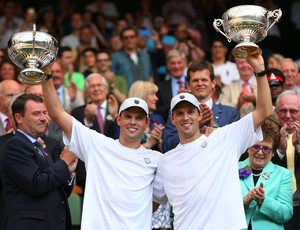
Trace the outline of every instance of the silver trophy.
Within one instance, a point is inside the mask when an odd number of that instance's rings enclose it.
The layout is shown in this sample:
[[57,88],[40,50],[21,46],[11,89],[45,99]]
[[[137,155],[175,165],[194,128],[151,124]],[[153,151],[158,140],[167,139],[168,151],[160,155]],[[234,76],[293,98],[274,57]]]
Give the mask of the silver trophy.
[[[269,30],[280,18],[282,14],[281,10],[277,9],[273,11],[269,11],[262,7],[254,5],[241,5],[229,9],[223,14],[222,19],[214,19],[213,25],[217,32],[219,32],[225,36],[230,43],[232,39],[235,43],[238,43],[232,51],[232,53],[235,57],[246,58],[250,55],[254,56],[262,52],[258,45],[254,44],[262,41],[266,37]],[[224,32],[218,27],[223,26]]]
[[14,64],[21,68],[22,70],[18,76],[18,80],[22,83],[29,85],[41,84],[47,80],[47,78],[41,68],[50,64],[54,61],[57,55],[58,47],[58,43],[56,39],[52,36],[44,32],[37,32],[34,23],[33,27],[33,31],[28,31],[20,32],[15,34],[9,39],[8,44],[8,55]]

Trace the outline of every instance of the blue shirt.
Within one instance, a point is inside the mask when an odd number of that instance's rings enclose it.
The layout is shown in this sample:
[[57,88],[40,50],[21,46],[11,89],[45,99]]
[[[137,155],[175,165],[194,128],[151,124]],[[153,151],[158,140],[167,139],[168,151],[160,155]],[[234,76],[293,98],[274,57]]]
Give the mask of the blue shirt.
[[149,77],[153,75],[152,67],[150,58],[147,52],[138,50],[137,53],[138,60],[138,64],[136,65],[127,53],[123,50],[120,51],[113,54],[112,55],[112,64],[111,69],[116,75],[120,75],[124,77],[126,79],[128,88],[136,81],[139,80],[148,81]]

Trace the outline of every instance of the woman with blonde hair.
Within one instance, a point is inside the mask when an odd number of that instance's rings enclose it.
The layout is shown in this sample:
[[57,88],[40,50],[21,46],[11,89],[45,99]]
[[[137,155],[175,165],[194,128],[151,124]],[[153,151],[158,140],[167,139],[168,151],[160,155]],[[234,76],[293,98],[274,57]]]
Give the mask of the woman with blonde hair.
[[[149,108],[149,113],[150,123],[148,128],[145,132],[142,139],[143,145],[146,148],[150,148],[156,150],[161,151],[161,142],[162,132],[165,124],[164,120],[161,115],[153,113],[156,109],[156,104],[158,100],[156,94],[159,88],[155,84],[148,81],[139,81],[134,82],[130,88],[128,93],[128,97],[138,97],[143,99],[146,101]],[[153,213],[152,222],[152,229],[160,229],[158,230],[167,229],[171,229],[171,224],[170,215],[171,213],[170,206],[167,202],[167,204],[159,206],[157,210]]]
[[162,131],[164,127],[165,123],[164,120],[161,115],[157,114],[154,113],[158,99],[156,95],[158,88],[155,84],[147,81],[142,81],[138,80],[140,81],[135,81],[130,88],[128,93],[128,97],[138,97],[146,101],[149,108],[149,113],[150,123],[148,128],[145,132],[142,139],[142,143],[144,147],[154,149],[160,151],[161,151],[161,143]]

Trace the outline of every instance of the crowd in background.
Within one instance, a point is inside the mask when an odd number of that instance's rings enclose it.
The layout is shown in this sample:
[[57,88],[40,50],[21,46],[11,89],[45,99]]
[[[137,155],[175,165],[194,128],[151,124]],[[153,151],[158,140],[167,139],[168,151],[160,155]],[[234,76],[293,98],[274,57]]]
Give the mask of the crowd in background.
[[[222,14],[231,7],[240,4],[242,1],[218,0],[213,1],[173,0],[161,2],[161,9],[154,6],[155,1],[145,0],[137,1],[135,10],[124,9],[115,1],[94,0],[83,3],[78,1],[60,0],[55,5],[47,2],[35,3],[8,0],[1,2],[0,31],[0,110],[1,120],[0,135],[10,132],[12,128],[4,119],[9,113],[9,104],[12,97],[22,92],[26,92],[43,94],[40,86],[29,86],[16,84],[20,69],[10,61],[7,51],[7,42],[14,33],[32,30],[35,23],[38,31],[49,32],[59,43],[57,58],[52,67],[53,83],[59,98],[65,110],[83,124],[114,139],[119,138],[120,131],[115,121],[119,107],[127,97],[138,97],[145,100],[149,108],[151,123],[143,135],[142,142],[144,147],[157,150],[163,153],[176,147],[179,141],[174,127],[169,119],[171,98],[180,93],[191,92],[202,104],[202,109],[207,116],[203,118],[203,123],[200,127],[221,127],[236,121],[255,110],[257,97],[257,84],[253,67],[243,59],[233,57],[230,52],[236,44],[228,42],[226,38],[215,31],[212,25],[214,19],[222,18]],[[299,98],[296,104],[299,108],[294,111],[283,108],[275,101],[283,91],[292,91],[299,96],[300,92],[300,51],[296,40],[300,38],[299,12],[300,1],[287,2],[254,0],[246,3],[262,6],[269,10],[282,8],[283,14],[282,19],[271,28],[266,38],[258,44],[262,51],[267,69],[272,69],[267,74],[275,110],[271,120],[284,125],[282,114],[290,113],[295,118],[300,110]],[[157,214],[153,216],[153,229],[171,228],[172,209],[168,204],[159,206]],[[83,162],[79,160],[76,170],[76,186],[73,192],[84,196],[86,174]],[[199,62],[205,63],[203,69],[211,71],[206,80],[195,78],[187,78],[189,66]],[[48,128],[47,134],[62,143],[61,129],[52,121]],[[279,165],[289,167],[284,162],[284,154],[279,155]],[[300,194],[296,207],[299,209]],[[252,148],[251,153],[259,151]]]

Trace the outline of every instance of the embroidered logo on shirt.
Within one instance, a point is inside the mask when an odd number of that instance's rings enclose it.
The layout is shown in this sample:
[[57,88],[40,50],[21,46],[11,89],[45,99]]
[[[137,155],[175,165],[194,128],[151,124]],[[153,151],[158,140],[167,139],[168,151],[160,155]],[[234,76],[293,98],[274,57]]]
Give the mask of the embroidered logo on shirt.
[[151,159],[144,157],[145,162],[146,164],[150,164],[151,163]]

